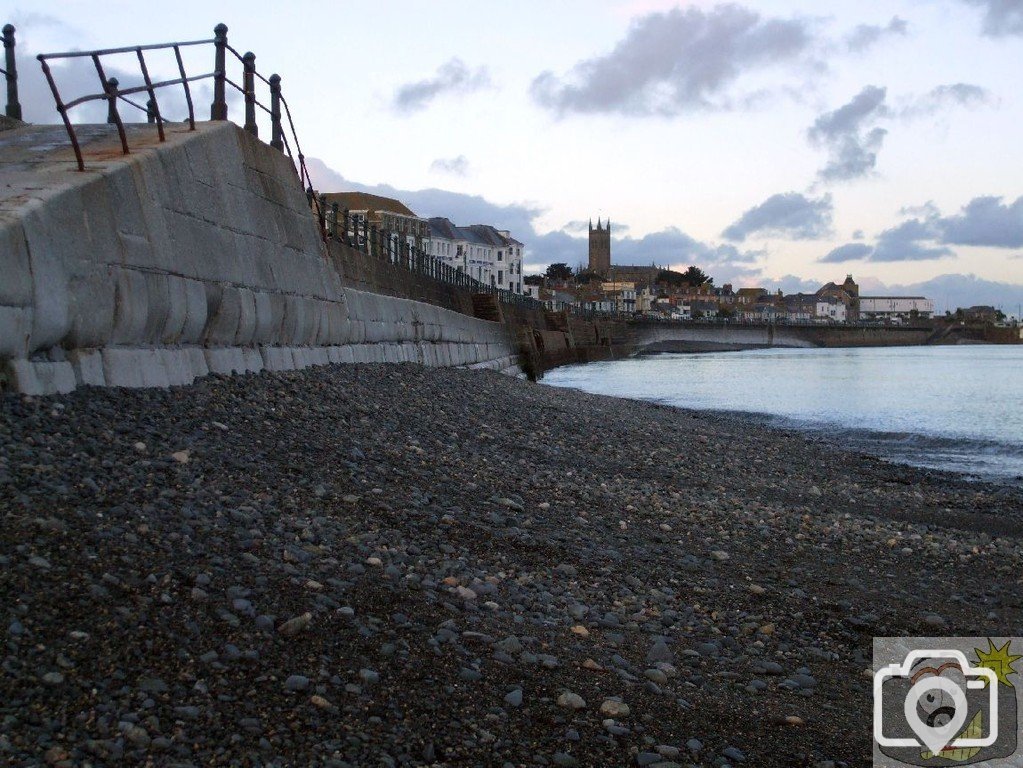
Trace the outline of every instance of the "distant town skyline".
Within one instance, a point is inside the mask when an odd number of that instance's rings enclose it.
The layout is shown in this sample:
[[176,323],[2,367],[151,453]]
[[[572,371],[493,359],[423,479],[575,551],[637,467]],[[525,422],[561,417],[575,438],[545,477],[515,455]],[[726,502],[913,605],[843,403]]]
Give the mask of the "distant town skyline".
[[[31,56],[38,52],[200,38],[223,20],[239,50],[254,50],[261,72],[280,72],[316,181],[327,191],[362,189],[398,197],[419,214],[507,228],[526,245],[526,272],[560,261],[575,265],[587,259],[587,219],[610,216],[615,225],[612,256],[621,263],[698,264],[720,282],[796,290],[854,274],[861,285],[930,295],[939,311],[962,304],[994,304],[1015,315],[1023,298],[1023,143],[1018,140],[1023,104],[1012,65],[1023,53],[1023,0],[895,0],[880,7],[845,1],[760,0],[736,4],[650,0],[499,5],[442,0],[423,6],[406,3],[278,5],[226,2],[213,7],[188,0],[138,13],[134,4],[71,2],[43,10],[25,2],[0,2],[0,20],[18,26],[26,120],[51,123],[58,118]],[[74,87],[78,73],[58,72]]]

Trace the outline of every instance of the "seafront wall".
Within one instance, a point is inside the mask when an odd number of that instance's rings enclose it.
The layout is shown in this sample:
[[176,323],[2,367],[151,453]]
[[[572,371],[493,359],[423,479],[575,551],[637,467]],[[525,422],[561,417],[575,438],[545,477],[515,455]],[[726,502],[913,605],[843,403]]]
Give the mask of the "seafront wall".
[[380,286],[339,270],[337,254],[328,252],[289,159],[227,121],[169,130],[167,143],[156,143],[153,129],[133,128],[132,155],[121,156],[108,126],[96,126],[85,146],[87,172],[75,171],[52,126],[22,128],[0,134],[0,172],[5,183],[0,200],[0,368],[5,386],[31,395],[69,391],[82,384],[136,387],[187,384],[203,374],[292,369],[331,362],[418,362],[428,365],[466,365],[518,372],[519,348],[514,332],[504,324],[469,316],[460,297],[423,296],[431,303],[360,289]]

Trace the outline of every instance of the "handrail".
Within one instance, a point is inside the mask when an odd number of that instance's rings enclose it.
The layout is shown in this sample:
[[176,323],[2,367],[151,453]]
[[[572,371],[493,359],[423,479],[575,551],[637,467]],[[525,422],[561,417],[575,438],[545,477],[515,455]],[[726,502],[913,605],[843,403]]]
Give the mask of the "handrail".
[[[118,108],[118,103],[124,103],[146,114],[147,121],[157,125],[160,142],[165,141],[164,125],[170,121],[161,113],[158,95],[161,90],[181,86],[188,109],[187,122],[190,130],[195,130],[195,116],[191,84],[212,79],[214,95],[210,120],[228,120],[228,113],[225,86],[229,84],[243,94],[245,105],[244,129],[257,137],[256,108],[260,109],[270,116],[273,137],[270,145],[292,158],[304,189],[311,188],[311,179],[298,143],[297,133],[290,109],[281,92],[281,77],[276,74],[266,77],[255,70],[255,55],[250,52],[242,54],[228,44],[226,24],[217,24],[212,38],[205,39],[80,51],[45,53],[37,56],[74,150],[79,171],[85,171],[84,160],[75,130],[68,113],[77,106],[96,101],[106,101],[108,105],[108,122],[117,126],[123,153],[130,154],[128,138]],[[50,65],[53,60],[90,58],[95,66],[102,91],[97,93],[89,93],[67,102],[63,101]],[[116,79],[105,77],[102,59],[108,55],[135,53],[144,84],[122,89]],[[155,81],[150,79],[145,52],[173,50],[179,77]],[[183,48],[211,45],[214,49],[214,66],[212,71],[190,75],[186,72],[181,53]],[[228,50],[243,65],[242,85],[229,77],[226,54]],[[266,84],[270,92],[269,104],[256,98],[256,81]],[[144,106],[127,97],[145,92],[149,99]],[[287,132],[291,133],[292,142],[288,142],[282,116],[287,116]],[[293,141],[297,155],[292,155],[290,146]],[[8,46],[8,35],[5,27],[4,42]],[[13,26],[9,35],[13,46]]]
[[22,120],[22,110],[18,98],[18,79],[15,52],[15,27],[9,23],[2,28],[2,39],[4,50],[4,66],[0,71],[5,77],[7,88],[7,99],[5,113],[7,117],[17,120]]

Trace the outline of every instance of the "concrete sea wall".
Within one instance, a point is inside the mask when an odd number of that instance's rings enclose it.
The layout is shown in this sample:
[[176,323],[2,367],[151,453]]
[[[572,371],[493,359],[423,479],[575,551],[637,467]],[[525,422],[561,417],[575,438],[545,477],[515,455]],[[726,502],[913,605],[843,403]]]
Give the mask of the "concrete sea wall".
[[121,156],[107,126],[97,126],[86,149],[87,172],[75,172],[50,127],[28,127],[3,133],[0,143],[4,189],[0,196],[0,367],[5,385],[28,394],[67,392],[82,384],[137,387],[185,384],[204,374],[290,369],[331,362],[418,362],[428,365],[466,365],[518,371],[518,347],[509,328],[448,308],[396,296],[357,290],[358,281],[345,280],[325,247],[290,160],[229,122],[198,124],[195,133],[175,127],[164,144],[155,143],[152,130],[134,129],[131,155]]

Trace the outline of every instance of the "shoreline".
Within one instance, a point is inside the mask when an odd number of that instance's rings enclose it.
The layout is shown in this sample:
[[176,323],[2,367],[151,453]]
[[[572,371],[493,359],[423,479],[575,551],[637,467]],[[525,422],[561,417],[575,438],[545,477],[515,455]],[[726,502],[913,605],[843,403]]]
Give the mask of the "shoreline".
[[208,379],[170,390],[80,390],[64,397],[0,397],[0,514],[0,588],[8,639],[0,714],[0,752],[14,764],[93,760],[194,764],[279,760],[286,764],[532,765],[869,765],[870,642],[873,635],[1023,635],[1023,609],[1009,575],[1023,567],[1023,493],[839,451],[805,435],[708,413],[539,385],[484,372],[403,365],[330,366],[297,372]]
[[[740,407],[730,408],[721,406],[705,407],[684,403],[673,403],[670,397],[647,397],[612,394],[586,389],[579,382],[551,383],[551,376],[545,376],[539,383],[552,387],[640,402],[648,402],[695,412],[712,414],[724,418],[754,421],[763,426],[821,438],[838,450],[872,454],[880,459],[920,470],[945,472],[970,482],[983,482],[1023,489],[1023,462],[1014,470],[1010,467],[985,468],[985,457],[993,450],[1005,456],[1023,459],[1023,446],[978,436],[959,436],[921,431],[883,429],[848,425],[838,420],[790,415]],[[668,351],[631,355],[629,359],[655,358],[663,355],[680,357],[735,351],[760,351],[770,349],[793,351],[795,347],[760,347],[748,346],[741,349],[691,350],[687,352]],[[583,364],[560,366],[557,370],[582,369]],[[622,363],[623,359],[606,362]]]

